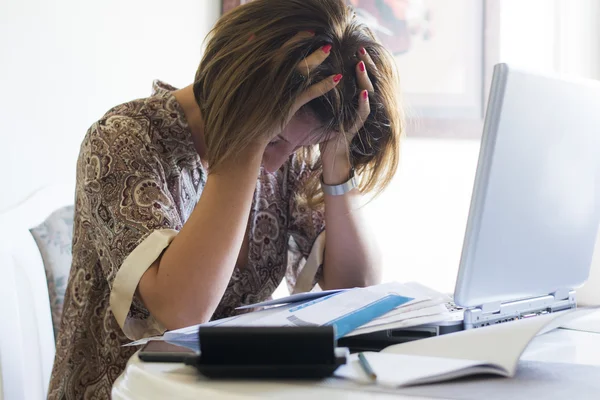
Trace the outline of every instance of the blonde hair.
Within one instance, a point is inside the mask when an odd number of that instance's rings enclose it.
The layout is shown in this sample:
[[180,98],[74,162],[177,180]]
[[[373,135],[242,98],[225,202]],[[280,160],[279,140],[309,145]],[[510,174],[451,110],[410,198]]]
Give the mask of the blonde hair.
[[[351,140],[349,152],[351,161],[360,179],[360,188],[364,193],[373,192],[378,193],[386,187],[397,169],[399,154],[399,141],[404,126],[398,96],[398,80],[392,56],[376,39],[368,27],[360,22],[344,0],[255,0],[234,9],[219,20],[207,38],[207,47],[195,78],[194,93],[204,118],[207,158],[210,168],[215,168],[226,159],[234,158],[250,145],[276,129],[282,129],[296,97],[310,85],[337,73],[342,73],[345,77],[335,89],[307,104],[304,108],[315,115],[328,135],[338,132],[344,134],[351,129],[357,118],[359,90],[356,78],[357,53],[365,47],[378,70],[368,71],[375,90],[370,95],[371,112],[362,129]],[[312,147],[299,150],[299,156],[311,166],[312,175],[302,194],[310,205],[322,204],[322,195],[318,182],[322,166]],[[333,44],[330,56],[304,80],[298,78],[296,67],[302,60],[325,44]],[[294,42],[288,41],[300,31],[314,31],[316,35]]]

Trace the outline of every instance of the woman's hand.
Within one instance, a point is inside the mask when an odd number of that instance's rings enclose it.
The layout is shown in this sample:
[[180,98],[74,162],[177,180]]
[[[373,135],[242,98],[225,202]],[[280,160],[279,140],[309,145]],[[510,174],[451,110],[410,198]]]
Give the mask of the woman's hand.
[[[327,93],[336,87],[342,78],[342,74],[336,74],[328,77],[317,83],[312,85],[306,89],[296,98],[294,103],[283,123],[283,127],[287,126],[291,120],[301,108],[311,101]],[[331,45],[325,45],[300,62],[297,66],[296,72],[305,78],[309,76],[311,72],[325,61],[329,57],[331,49]],[[308,32],[300,32],[291,39],[283,46],[284,48],[293,44],[298,41],[303,40],[314,35],[314,33]],[[275,129],[266,139],[265,146],[281,133],[281,126],[279,129]]]
[[351,167],[349,149],[351,141],[363,126],[371,111],[369,100],[369,93],[374,93],[374,88],[369,76],[369,70],[372,74],[376,71],[376,67],[368,53],[363,47],[358,51],[358,56],[361,61],[356,66],[356,72],[359,90],[358,115],[354,125],[349,131],[344,134],[338,133],[333,135],[332,139],[320,144],[320,148],[323,166],[323,179],[326,184],[334,185],[342,183],[348,180]]

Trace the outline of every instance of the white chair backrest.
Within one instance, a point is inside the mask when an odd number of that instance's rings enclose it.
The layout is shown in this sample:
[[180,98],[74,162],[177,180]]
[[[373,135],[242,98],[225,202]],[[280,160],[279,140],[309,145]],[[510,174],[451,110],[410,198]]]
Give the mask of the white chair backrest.
[[55,339],[53,330],[47,280],[41,254],[30,230],[43,222],[53,212],[65,206],[73,204],[74,190],[71,185],[57,185],[40,190],[20,205],[0,215],[0,389],[0,396],[7,400],[18,399],[37,399],[46,398],[55,352]]

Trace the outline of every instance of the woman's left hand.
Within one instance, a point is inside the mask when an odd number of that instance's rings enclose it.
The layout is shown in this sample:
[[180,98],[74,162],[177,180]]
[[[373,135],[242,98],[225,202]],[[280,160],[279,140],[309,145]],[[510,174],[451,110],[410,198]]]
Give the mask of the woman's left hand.
[[362,47],[358,53],[358,57],[361,61],[356,66],[356,72],[359,90],[358,115],[354,125],[351,129],[344,134],[339,133],[333,135],[332,139],[320,144],[320,148],[323,166],[323,179],[326,184],[339,184],[346,181],[351,168],[349,149],[350,143],[354,137],[363,126],[371,111],[369,100],[369,93],[374,93],[374,88],[369,76],[369,71],[373,72],[376,71],[376,67],[367,51]]

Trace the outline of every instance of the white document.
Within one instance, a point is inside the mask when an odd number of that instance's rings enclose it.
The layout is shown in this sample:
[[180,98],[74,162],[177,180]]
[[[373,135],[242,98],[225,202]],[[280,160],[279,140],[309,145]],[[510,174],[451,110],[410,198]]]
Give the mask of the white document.
[[300,293],[288,296],[280,299],[270,300],[245,306],[237,307],[236,310],[240,310],[247,309],[263,307],[286,304],[304,302],[316,299],[344,291],[351,290],[353,289],[334,289],[336,290],[331,290],[316,292]]
[[406,315],[397,315],[388,321],[383,321],[375,320],[358,328],[346,336],[352,336],[393,329],[400,329],[412,327],[445,321],[453,321],[462,320],[462,313],[450,313],[443,304],[438,306],[421,309],[411,312]]
[[415,303],[427,299],[423,298],[406,297],[405,292],[415,296],[414,292],[408,289],[404,285],[397,283],[389,283],[365,288],[359,288],[343,292],[297,305],[280,312],[276,312],[251,322],[250,326],[309,326],[336,325],[338,338],[343,336],[360,326],[392,310],[400,305]]
[[400,307],[362,326],[362,328],[368,328],[406,320],[419,317],[443,314],[448,311],[445,304],[440,304],[429,306],[430,301],[424,301],[419,303],[415,303],[408,307]]
[[280,312],[294,306],[292,305],[284,305],[279,307],[262,310],[212,321],[202,324],[195,325],[171,331],[165,332],[163,336],[159,336],[141,339],[125,345],[126,346],[140,346],[145,344],[151,340],[159,340],[175,342],[198,342],[198,330],[200,327],[221,326],[251,326],[253,321],[273,313]]
[[266,309],[217,320],[202,324],[167,332],[162,336],[163,340],[170,341],[198,341],[198,329],[201,327],[209,327],[220,326],[224,327],[239,326],[253,326],[254,321],[268,316],[274,314],[281,313],[290,308],[293,307],[293,304],[285,305],[275,308]]
[[562,328],[572,330],[587,332],[596,333],[600,333],[600,310],[590,314],[573,320],[569,322],[562,326]]
[[414,296],[421,297],[429,297],[429,300],[425,300],[417,303],[413,302],[399,307],[384,315],[364,325],[350,333],[346,336],[352,336],[391,329],[399,329],[412,327],[436,322],[462,320],[462,313],[458,312],[450,313],[445,304],[453,300],[447,295],[433,290],[416,282],[409,282],[404,285],[411,290]]
[[[383,377],[382,385],[391,386],[405,386],[442,381],[485,372],[507,377],[514,377],[520,356],[535,336],[552,330],[576,318],[592,313],[595,309],[578,309],[534,317],[511,322],[434,337],[391,346],[378,353],[369,352],[365,353],[376,374]],[[367,375],[363,372],[361,378],[357,377],[361,370],[356,359],[341,367],[334,373],[338,377],[363,382]]]
[[198,329],[202,327],[215,326],[231,327],[254,326],[310,326],[335,325],[338,337],[342,337],[362,325],[395,309],[400,306],[405,306],[404,311],[414,310],[414,304],[421,303],[431,299],[420,294],[416,290],[399,283],[387,283],[369,287],[338,291],[333,291],[325,295],[303,303],[296,303],[286,304],[207,323],[167,332],[161,337],[145,339],[134,342],[128,345],[141,345],[152,339],[183,343],[187,342],[198,343]]
[[[355,316],[343,321],[344,329],[337,325],[339,337],[377,331],[387,329],[407,327],[448,319],[444,303],[451,299],[447,296],[416,283],[412,282],[407,284],[389,283],[363,288],[330,291],[317,294],[305,294],[292,296],[272,302],[259,303],[253,306],[276,305],[270,308],[167,332],[163,336],[143,339],[128,344],[128,346],[137,346],[145,344],[150,340],[163,340],[182,343],[189,342],[195,344],[198,340],[198,331],[199,327],[220,326],[226,327],[257,326],[300,326],[334,324],[344,317]],[[396,302],[397,306],[390,307],[389,298],[387,304],[377,304],[390,295],[405,297],[406,299],[391,300]],[[299,299],[305,302],[296,303]],[[293,299],[294,303],[287,303]]]
[[[391,388],[414,385],[453,379],[475,373],[492,373],[504,376],[505,372],[492,365],[485,365],[478,361],[453,359],[445,358],[368,352],[363,353],[377,376],[377,384],[382,386]],[[360,383],[368,384],[372,382],[359,364],[357,354],[352,354],[348,364],[339,368],[334,375],[341,377]]]
[[457,321],[462,321],[462,313],[453,313],[445,312],[447,313],[412,318],[370,327],[360,327],[346,336],[353,336],[385,330],[396,329],[403,329],[422,325],[442,322]]

